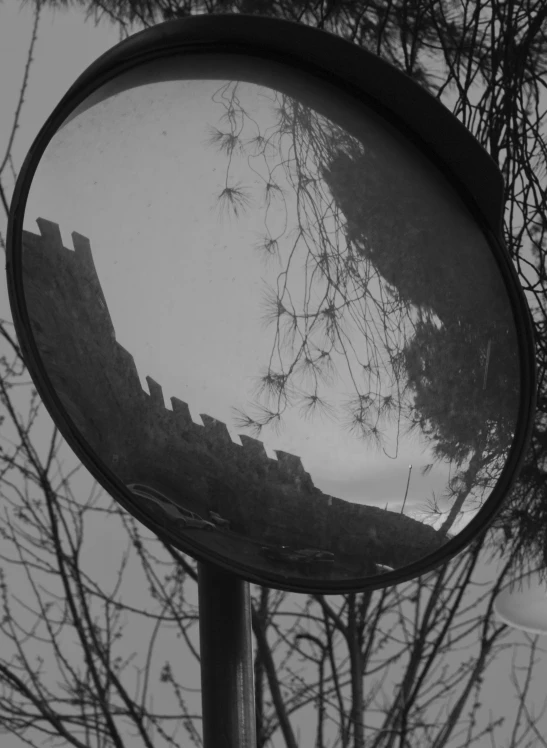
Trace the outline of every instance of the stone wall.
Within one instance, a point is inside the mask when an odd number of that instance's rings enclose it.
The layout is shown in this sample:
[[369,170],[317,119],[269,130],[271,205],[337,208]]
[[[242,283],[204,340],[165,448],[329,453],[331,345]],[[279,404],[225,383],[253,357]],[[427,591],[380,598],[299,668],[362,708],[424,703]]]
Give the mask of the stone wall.
[[268,457],[261,442],[241,434],[242,445],[233,442],[224,423],[207,414],[199,414],[203,424],[193,422],[187,403],[171,397],[172,410],[165,408],[161,385],[147,376],[149,394],[142,389],[133,356],[119,344],[95,268],[89,240],[76,232],[72,233],[74,251],[63,247],[58,224],[38,218],[39,235],[24,231],[23,248],[25,296],[36,342],[52,384],[76,427],[99,457],[125,483],[140,483],[153,486],[187,509],[206,517],[210,509],[230,521],[231,532],[267,544],[328,550],[354,570],[367,570],[373,562],[396,568],[414,562],[446,542],[436,530],[406,516],[371,506],[355,504],[324,494],[314,486],[299,457],[276,449],[276,459]]

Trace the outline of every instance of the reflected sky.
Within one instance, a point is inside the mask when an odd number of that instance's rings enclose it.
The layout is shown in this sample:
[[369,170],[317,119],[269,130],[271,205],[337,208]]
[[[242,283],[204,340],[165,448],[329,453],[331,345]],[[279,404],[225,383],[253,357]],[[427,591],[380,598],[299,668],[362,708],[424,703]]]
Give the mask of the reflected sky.
[[[308,329],[309,350],[317,357],[328,348],[328,320],[318,315],[314,329],[303,319],[321,308],[328,286],[313,257],[321,234],[340,254],[348,251],[348,239],[340,227],[345,221],[320,173],[312,149],[301,148],[298,171],[290,161],[295,152],[289,130],[261,153],[256,137],[273,135],[279,127],[279,100],[270,89],[239,81],[236,100],[249,116],[243,122],[233,110],[233,88],[219,80],[179,80],[141,86],[113,96],[74,118],[53,138],[38,168],[26,208],[24,228],[37,234],[37,216],[59,223],[65,247],[72,248],[70,233],[74,230],[90,239],[94,262],[119,342],[134,356],[144,390],[146,375],[161,383],[167,409],[171,395],[187,402],[195,422],[203,412],[225,422],[235,442],[240,432],[259,437],[271,457],[277,448],[300,456],[316,487],[341,499],[400,510],[405,495],[410,463],[413,467],[404,513],[432,522],[420,511],[434,494],[443,512],[434,525],[440,524],[449,506],[442,497],[454,467],[447,461],[435,461],[430,442],[420,433],[405,434],[414,395],[404,391],[404,375],[395,384],[385,341],[396,349],[411,337],[419,315],[410,303],[386,323],[381,314],[389,298],[389,285],[370,264],[366,281],[369,303],[340,318],[341,336],[332,348],[318,388],[326,407],[306,408],[316,380],[302,365],[280,419],[256,432],[242,427],[241,414],[276,405],[258,385],[266,371],[289,371],[303,338],[291,334],[291,314],[299,316],[299,330]],[[382,443],[364,439],[349,428],[346,405],[366,383],[358,362],[376,361],[376,383],[386,397],[393,389],[401,406],[382,427]],[[315,176],[317,192],[294,189],[303,172]],[[233,128],[238,138],[234,148],[218,135]],[[278,330],[277,298],[282,291],[285,311]],[[309,225],[300,232],[304,213]],[[425,476],[420,469],[435,463]],[[263,244],[276,237],[276,245]],[[230,185],[239,192],[227,194]],[[466,514],[463,525],[474,515]]]

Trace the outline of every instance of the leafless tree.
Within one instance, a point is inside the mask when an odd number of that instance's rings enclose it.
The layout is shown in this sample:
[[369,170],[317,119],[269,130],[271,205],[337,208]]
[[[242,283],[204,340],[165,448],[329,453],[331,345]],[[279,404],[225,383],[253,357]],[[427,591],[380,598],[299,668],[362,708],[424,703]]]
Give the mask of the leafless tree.
[[[538,408],[530,450],[516,485],[494,525],[458,557],[420,579],[380,591],[329,597],[296,595],[253,587],[253,617],[258,745],[302,745],[296,726],[300,717],[315,715],[315,748],[335,746],[388,748],[501,744],[502,723],[507,747],[546,745],[537,715],[527,709],[538,651],[538,639],[527,636],[525,672],[512,668],[517,706],[512,714],[485,714],[480,708],[489,669],[509,646],[509,629],[493,617],[493,601],[502,584],[525,566],[547,568],[546,494],[547,396],[545,387],[546,337],[545,140],[540,93],[545,84],[547,8],[543,2],[465,2],[401,0],[390,2],[261,2],[92,0],[78,4],[96,19],[119,25],[121,35],[168,18],[203,12],[256,12],[321,27],[379,54],[447,103],[455,95],[453,110],[500,166],[506,184],[504,238],[533,310],[539,378]],[[175,634],[188,662],[198,663],[195,562],[154,537],[93,486],[88,496],[73,496],[74,470],[65,471],[62,440],[49,423],[29,380],[11,322],[3,319],[0,383],[2,434],[0,461],[2,605],[0,671],[0,730],[40,747],[50,740],[64,745],[97,746],[201,744],[199,697],[195,684],[173,660],[158,664],[153,654],[159,639]],[[126,543],[108,591],[91,577],[87,549],[93,524],[118,528]],[[0,194],[7,218],[10,200],[8,186],[18,174],[11,153],[24,101],[42,7],[66,7],[67,3],[36,3],[36,20],[13,127],[0,163]],[[503,570],[483,591],[475,577],[480,556],[503,557]],[[139,575],[139,599],[128,604],[122,581],[129,572]],[[153,700],[164,699],[168,688],[176,706],[169,712],[154,708]],[[238,203],[234,192],[223,199],[245,209],[245,192]],[[49,441],[36,435],[45,423],[52,430]],[[269,188],[270,200],[281,199],[275,187]],[[228,142],[219,128],[216,144]],[[129,629],[139,630],[139,647]],[[141,621],[150,627],[143,636]]]

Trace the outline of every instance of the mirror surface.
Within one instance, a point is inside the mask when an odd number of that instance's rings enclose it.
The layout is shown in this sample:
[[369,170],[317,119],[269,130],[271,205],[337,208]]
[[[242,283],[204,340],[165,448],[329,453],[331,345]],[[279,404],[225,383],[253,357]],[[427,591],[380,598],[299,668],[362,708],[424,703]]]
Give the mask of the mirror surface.
[[447,180],[419,151],[363,104],[282,65],[218,55],[213,61],[190,56],[170,60],[169,75],[144,66],[92,95],[51,139],[34,176],[25,212],[23,250],[25,298],[37,347],[51,382],[74,425],[106,466],[122,481],[149,519],[148,525],[188,550],[191,544],[224,558],[294,579],[343,580],[382,574],[422,559],[462,530],[484,505],[500,476],[515,434],[520,387],[516,330],[506,288],[486,237]]

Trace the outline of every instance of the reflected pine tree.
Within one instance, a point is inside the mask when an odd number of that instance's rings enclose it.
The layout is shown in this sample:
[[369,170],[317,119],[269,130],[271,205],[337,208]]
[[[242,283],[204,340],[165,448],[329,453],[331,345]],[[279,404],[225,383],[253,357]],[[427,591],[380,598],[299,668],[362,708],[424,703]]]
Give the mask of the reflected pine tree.
[[[213,126],[207,144],[215,147],[228,158],[225,186],[217,198],[224,217],[229,203],[236,218],[251,204],[250,193],[240,182],[230,187],[234,159],[241,155],[263,183],[264,227],[275,204],[285,212],[285,226],[276,236],[267,230],[256,246],[267,264],[277,261],[280,266],[276,287],[268,287],[264,297],[264,321],[273,331],[270,360],[258,379],[251,407],[237,411],[237,424],[257,436],[266,426],[281,431],[284,414],[298,405],[302,417],[326,416],[366,444],[396,458],[401,438],[415,433],[430,445],[434,462],[449,462],[455,470],[444,495],[452,507],[441,528],[448,532],[469,498],[479,507],[496,483],[513,438],[519,395],[518,348],[507,294],[486,241],[458,198],[423,159],[406,155],[403,146],[369,119],[356,136],[304,103],[284,93],[261,89],[258,96],[269,99],[276,124],[263,133],[254,117],[246,109],[239,81],[225,82],[212,97],[225,110],[220,119],[225,131]],[[353,388],[339,408],[327,398],[342,373]],[[395,454],[387,453],[385,435],[390,427],[397,432]],[[287,194],[294,193],[295,226],[290,229],[291,207]],[[302,262],[307,273],[297,276]]]

